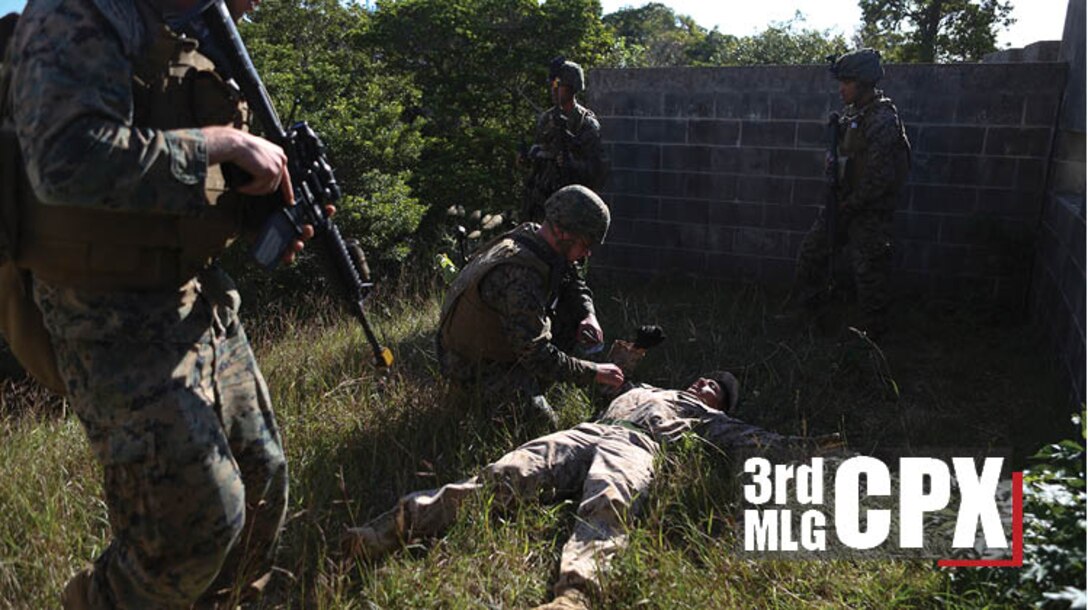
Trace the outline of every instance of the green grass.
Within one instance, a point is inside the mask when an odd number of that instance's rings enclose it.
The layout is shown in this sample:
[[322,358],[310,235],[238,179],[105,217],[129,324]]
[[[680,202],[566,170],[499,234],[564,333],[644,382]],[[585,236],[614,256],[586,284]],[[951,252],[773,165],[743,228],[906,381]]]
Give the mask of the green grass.
[[[521,608],[547,601],[561,546],[573,524],[573,504],[531,505],[501,516],[490,509],[486,493],[469,503],[462,518],[444,538],[404,550],[373,566],[341,562],[337,551],[340,532],[389,508],[402,493],[460,479],[542,430],[497,421],[486,405],[450,401],[432,350],[439,300],[431,295],[392,299],[376,321],[398,357],[393,373],[376,377],[360,329],[321,303],[290,311],[254,307],[243,311],[273,395],[291,469],[291,507],[278,559],[279,573],[262,605],[280,608]],[[641,380],[668,387],[684,386],[700,371],[723,367],[736,372],[743,385],[738,417],[786,433],[842,432],[857,451],[879,454],[899,448],[950,447],[1007,448],[1017,461],[1054,436],[1066,420],[1064,400],[1040,347],[1027,328],[949,306],[904,306],[893,320],[897,331],[881,344],[882,355],[832,320],[829,331],[778,328],[773,317],[779,298],[755,287],[673,283],[636,287],[617,283],[596,286],[599,314],[609,336],[630,336],[639,324],[662,323],[670,338],[643,361]],[[649,502],[605,582],[599,605],[604,608],[773,608],[1002,607],[1003,601],[955,589],[932,561],[772,561],[747,559],[734,552],[736,493],[727,458],[693,443],[671,449],[663,459]],[[64,414],[63,405],[25,383],[6,383],[0,399],[0,608],[53,608],[64,581],[106,545],[108,530],[99,477],[77,420]],[[592,416],[602,400],[591,391],[560,386],[549,397],[567,427]]]

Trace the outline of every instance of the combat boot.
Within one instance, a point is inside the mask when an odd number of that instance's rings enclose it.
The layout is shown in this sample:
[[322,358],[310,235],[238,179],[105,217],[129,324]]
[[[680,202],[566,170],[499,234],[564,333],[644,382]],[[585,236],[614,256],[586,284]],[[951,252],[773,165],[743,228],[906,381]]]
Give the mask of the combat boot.
[[64,589],[61,596],[61,602],[63,610],[95,610],[95,606],[93,606],[91,600],[92,592],[93,572],[93,568],[86,568],[78,573],[69,580]]
[[575,588],[567,588],[559,594],[550,602],[538,606],[533,610],[588,610],[590,607],[590,601],[588,596],[580,590]]
[[386,513],[361,527],[347,529],[341,539],[341,549],[344,554],[361,560],[372,561],[379,559],[402,546],[402,541],[401,537],[402,529],[399,525],[395,510]]

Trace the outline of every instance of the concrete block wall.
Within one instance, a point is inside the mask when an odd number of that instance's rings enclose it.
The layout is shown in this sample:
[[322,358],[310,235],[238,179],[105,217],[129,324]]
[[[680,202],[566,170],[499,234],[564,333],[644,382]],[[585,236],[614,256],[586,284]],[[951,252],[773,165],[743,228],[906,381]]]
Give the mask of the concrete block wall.
[[1086,401],[1085,382],[1085,299],[1086,279],[1085,252],[1086,208],[1085,47],[1085,0],[1074,0],[1069,3],[1060,57],[1069,67],[1069,80],[1065,91],[1051,160],[1044,208],[1038,232],[1030,302],[1032,317],[1051,346],[1060,373],[1067,381],[1070,393],[1070,403],[1075,407]]
[[[603,195],[613,208],[614,226],[607,245],[593,258],[598,268],[656,274],[675,272],[785,284],[791,279],[797,251],[823,200],[823,128],[828,113],[842,106],[825,66],[770,66],[764,67],[591,70],[586,103],[598,113],[613,169]],[[895,216],[897,277],[907,286],[942,292],[966,292],[1012,304],[1024,301],[1036,228],[1041,209],[1051,135],[1066,74],[1064,63],[1022,64],[890,65],[882,87],[896,102],[914,148],[914,167]]]

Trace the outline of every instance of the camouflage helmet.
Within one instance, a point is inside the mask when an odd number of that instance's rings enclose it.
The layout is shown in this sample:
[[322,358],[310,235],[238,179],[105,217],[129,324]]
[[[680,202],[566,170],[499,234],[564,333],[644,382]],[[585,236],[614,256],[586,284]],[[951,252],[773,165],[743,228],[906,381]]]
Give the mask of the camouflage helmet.
[[560,189],[550,196],[545,203],[545,221],[569,232],[589,238],[594,246],[603,243],[610,224],[610,212],[603,200],[593,190],[581,185],[570,185]]
[[558,78],[561,85],[570,86],[574,93],[578,93],[584,90],[584,73],[582,68],[577,64],[567,60],[562,56],[558,56],[551,61],[549,67],[549,82]]
[[832,56],[829,70],[833,78],[840,80],[856,80],[864,83],[875,84],[884,76],[884,70],[881,64],[879,51],[869,48],[862,48],[837,57]]

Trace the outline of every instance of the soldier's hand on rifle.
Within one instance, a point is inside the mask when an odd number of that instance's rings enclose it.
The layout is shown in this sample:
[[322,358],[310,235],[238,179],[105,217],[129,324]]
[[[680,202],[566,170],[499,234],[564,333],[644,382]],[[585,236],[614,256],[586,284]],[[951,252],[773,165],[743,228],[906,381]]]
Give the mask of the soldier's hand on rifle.
[[201,128],[206,140],[209,165],[231,162],[251,176],[251,180],[237,189],[240,193],[250,195],[265,195],[280,189],[288,205],[293,204],[294,196],[287,165],[287,155],[281,147],[269,141],[232,127],[219,126]]
[[[288,264],[292,264],[296,258],[297,254],[303,250],[305,246],[304,242],[312,239],[315,233],[313,225],[305,224],[302,228],[302,235],[300,239],[294,241],[291,246],[285,253],[282,259],[283,263]],[[327,217],[332,217],[336,212],[336,207],[330,204],[324,207]]]
[[595,382],[601,385],[613,388],[620,386],[624,383],[624,373],[617,365],[609,363],[596,364],[596,369]]

